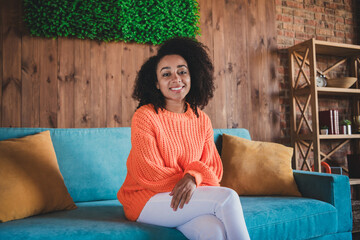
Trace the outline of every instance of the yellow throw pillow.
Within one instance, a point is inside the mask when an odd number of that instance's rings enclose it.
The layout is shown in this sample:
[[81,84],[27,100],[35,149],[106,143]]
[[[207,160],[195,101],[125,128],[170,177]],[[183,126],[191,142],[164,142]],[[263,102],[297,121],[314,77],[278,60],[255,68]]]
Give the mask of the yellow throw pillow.
[[17,219],[54,211],[75,209],[76,207],[64,183],[63,177],[60,172],[49,131],[45,131],[37,134],[16,139],[12,139],[0,141],[0,222],[4,222]]
[[293,153],[293,149],[276,143],[253,141],[231,135],[223,134],[222,153],[222,158],[224,170],[223,178],[221,182],[221,186],[232,188],[240,195],[277,195],[302,196],[299,192],[293,176],[293,172],[291,166],[291,161]]

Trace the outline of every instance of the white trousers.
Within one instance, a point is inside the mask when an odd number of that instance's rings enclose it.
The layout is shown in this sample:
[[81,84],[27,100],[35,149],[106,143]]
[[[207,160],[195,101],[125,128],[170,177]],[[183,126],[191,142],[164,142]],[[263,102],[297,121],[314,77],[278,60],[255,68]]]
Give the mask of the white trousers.
[[173,210],[170,206],[172,198],[169,194],[169,192],[156,194],[148,201],[136,222],[158,225],[166,227],[175,227],[185,235],[189,239],[202,239],[220,240],[224,239],[235,240],[246,240],[250,239],[246,226],[239,197],[235,191],[231,189],[223,187],[198,187],[194,192],[189,203],[184,205],[183,209]]

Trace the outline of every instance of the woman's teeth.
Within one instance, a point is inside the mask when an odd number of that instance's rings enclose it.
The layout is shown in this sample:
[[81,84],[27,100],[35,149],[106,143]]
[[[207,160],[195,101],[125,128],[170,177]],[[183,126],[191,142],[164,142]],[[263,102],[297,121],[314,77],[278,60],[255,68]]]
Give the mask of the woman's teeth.
[[175,88],[169,88],[172,90],[176,90],[174,91],[182,89],[182,85],[181,87]]

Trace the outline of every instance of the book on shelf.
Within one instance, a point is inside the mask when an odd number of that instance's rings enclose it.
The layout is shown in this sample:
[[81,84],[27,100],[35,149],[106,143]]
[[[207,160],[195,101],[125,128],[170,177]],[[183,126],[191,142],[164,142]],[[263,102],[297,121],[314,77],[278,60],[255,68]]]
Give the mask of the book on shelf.
[[324,111],[319,111],[319,122],[320,128],[326,126],[328,127],[328,133],[331,134],[336,134],[336,118],[334,112],[334,110],[328,110]]
[[334,124],[335,134],[340,134],[339,119],[339,115],[338,110],[333,110],[334,120]]

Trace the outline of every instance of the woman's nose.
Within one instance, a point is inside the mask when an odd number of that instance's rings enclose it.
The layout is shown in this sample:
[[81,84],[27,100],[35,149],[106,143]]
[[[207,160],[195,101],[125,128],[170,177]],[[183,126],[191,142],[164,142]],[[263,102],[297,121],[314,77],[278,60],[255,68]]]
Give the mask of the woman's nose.
[[174,77],[173,81],[180,82],[181,82],[181,78],[179,74],[175,73],[174,76]]

